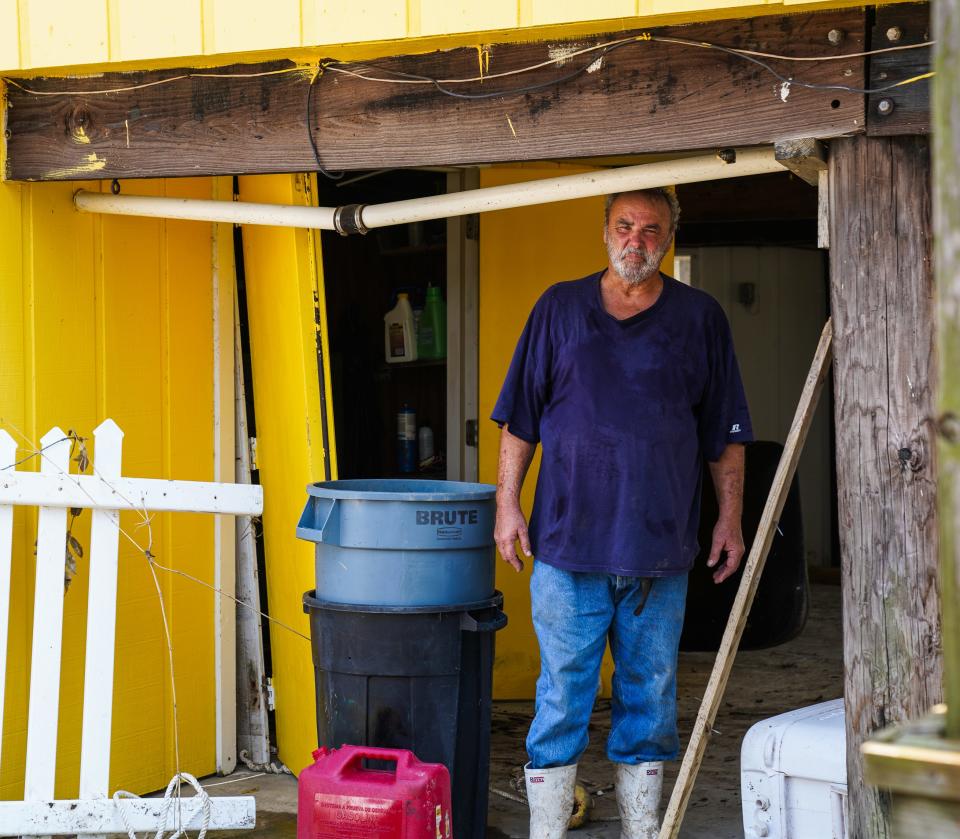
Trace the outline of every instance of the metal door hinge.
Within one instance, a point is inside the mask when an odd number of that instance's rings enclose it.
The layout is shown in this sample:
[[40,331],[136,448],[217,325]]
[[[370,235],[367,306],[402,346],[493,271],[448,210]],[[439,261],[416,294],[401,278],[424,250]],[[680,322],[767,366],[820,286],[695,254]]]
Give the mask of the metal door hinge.
[[251,471],[258,470],[259,468],[257,445],[257,437],[249,437],[249,458]]
[[267,709],[271,711],[275,710],[275,690],[272,681],[272,677],[266,677],[266,693]]
[[474,419],[470,419],[465,421],[465,445],[473,447],[478,447],[478,420]]
[[474,241],[479,240],[479,229],[480,223],[479,214],[470,214],[466,216],[465,225],[465,235],[466,239]]

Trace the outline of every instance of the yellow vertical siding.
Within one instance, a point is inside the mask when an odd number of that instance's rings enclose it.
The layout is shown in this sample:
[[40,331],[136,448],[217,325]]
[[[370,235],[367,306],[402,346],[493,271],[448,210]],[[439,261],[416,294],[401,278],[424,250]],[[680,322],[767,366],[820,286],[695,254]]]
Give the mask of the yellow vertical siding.
[[[72,194],[80,184],[0,185],[0,399],[0,424],[20,439],[22,456],[54,424],[83,434],[95,459],[92,429],[109,415],[124,429],[123,474],[215,481],[214,460],[213,300],[210,275],[215,236],[229,235],[231,231],[202,224],[84,215],[73,210]],[[121,537],[111,786],[143,792],[163,787],[175,770],[169,672],[157,594],[143,554]],[[197,775],[216,769],[213,593],[189,580],[158,572],[172,628],[179,705],[180,765]],[[6,659],[8,688],[0,798],[17,798],[22,794],[29,650],[32,621],[35,510],[20,509],[16,517],[10,645]],[[57,796],[73,797],[78,783],[88,565],[84,557],[65,597],[63,660],[58,751]],[[212,516],[158,515],[153,520],[153,552],[161,563],[213,583],[214,520]],[[136,183],[137,193],[210,198],[214,182],[210,178]],[[148,534],[135,514],[121,515],[122,528],[145,546]],[[73,532],[84,546],[89,546],[89,512],[83,513]],[[232,296],[220,299],[224,327],[232,330]],[[227,401],[227,422],[232,424],[232,403]]]
[[518,22],[518,0],[489,0],[483,3],[471,3],[464,0],[453,2],[446,0],[419,0],[420,35],[442,35],[454,32],[495,30],[506,29],[516,26]]
[[260,0],[202,0],[203,15],[208,40],[205,44],[205,52],[226,53],[278,48],[301,41],[301,0],[271,0],[267,3]]
[[[703,11],[705,7],[703,0],[639,0],[641,13],[645,15],[657,15],[695,13]],[[759,5],[783,5],[784,0],[741,0],[711,0],[709,7],[715,10],[730,11],[729,16],[736,16],[736,11],[748,8],[754,9]],[[791,0],[785,0],[788,4]]]
[[[11,423],[25,428],[28,407],[24,393],[32,371],[27,365],[25,317],[26,299],[23,277],[23,219],[20,206],[26,201],[26,189],[18,186],[0,187],[0,321],[0,392],[3,396],[0,417],[5,427]],[[10,631],[6,656],[6,692],[4,720],[0,720],[3,759],[0,763],[0,798],[20,798],[23,786],[22,764],[26,742],[27,674],[26,643],[27,603],[32,601],[32,586],[28,585],[26,567],[35,536],[28,536],[30,520],[27,509],[19,508],[15,510],[11,588],[12,592],[24,592],[23,596],[11,598],[9,622]]]
[[146,60],[164,56],[183,55],[198,55],[204,52],[203,16],[198,14],[199,0],[164,0],[160,2],[144,2],[140,0],[108,0],[109,20],[109,44],[111,61],[125,61]]
[[[530,21],[525,25],[547,25],[582,20],[585,10],[583,0],[530,0]],[[637,0],[594,0],[590,4],[589,17],[596,20],[634,17],[637,13]]]
[[[326,44],[344,43],[355,40],[357,32],[365,32],[364,40],[380,40],[401,39],[410,34],[408,26],[408,4],[403,0],[352,0],[347,14],[340,0],[303,0],[304,20],[312,25],[305,27],[305,43]],[[418,0],[412,0],[412,4],[419,10]]]
[[638,27],[684,23],[711,19],[859,6],[857,0],[592,0],[489,0],[483,3],[447,2],[440,0],[285,0],[173,0],[169,3],[148,3],[137,0],[100,0],[80,3],[68,0],[0,0],[0,72],[13,73],[37,68],[82,67],[89,72],[118,61],[145,67],[160,58],[170,65],[259,60],[286,52],[318,49],[340,58],[360,58],[375,54],[419,52],[494,41],[566,37]]
[[[87,64],[110,61],[108,8],[106,2],[76,2],[72,0],[37,0],[37,2],[18,2],[19,21],[20,58],[24,67],[58,66],[67,63]],[[9,24],[4,20],[0,28]]]
[[[604,266],[605,260],[601,238],[603,199],[599,197],[482,214],[480,218],[479,329],[479,480],[496,484],[499,432],[489,418],[519,336],[536,299],[553,283],[583,276]],[[530,617],[529,586],[530,561],[522,574],[517,574],[497,557],[497,588],[504,592],[506,610],[511,620],[506,628],[497,634],[494,687],[497,698],[532,698],[540,663]],[[589,170],[575,166],[525,167],[493,167],[480,171],[481,188]],[[531,509],[540,456],[540,448],[523,487],[522,504],[528,516]]]
[[20,58],[19,18],[17,4],[17,0],[0,0],[0,66],[14,69],[27,66]]
[[[308,636],[310,626],[302,610],[301,597],[306,590],[314,588],[314,545],[296,539],[295,527],[306,501],[305,485],[335,474],[335,463],[325,461],[317,339],[326,333],[323,280],[317,232],[303,229],[247,226],[244,230],[244,256],[260,477],[264,490],[263,538],[267,557],[266,571],[269,611],[272,617]],[[277,704],[277,741],[280,759],[296,773],[306,765],[317,742],[313,668],[309,641],[276,624],[270,624],[272,672]],[[313,204],[312,177],[280,175],[240,178],[240,200],[303,205]],[[325,371],[327,406],[330,411],[329,369]],[[332,435],[329,440],[330,451],[335,450]]]

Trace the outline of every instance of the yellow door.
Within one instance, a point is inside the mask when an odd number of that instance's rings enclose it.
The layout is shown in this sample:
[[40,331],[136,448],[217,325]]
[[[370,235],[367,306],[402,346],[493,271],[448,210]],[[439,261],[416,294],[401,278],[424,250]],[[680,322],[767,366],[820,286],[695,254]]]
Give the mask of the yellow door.
[[[0,184],[0,425],[17,439],[22,470],[38,469],[37,442],[54,424],[86,438],[90,455],[97,461],[91,430],[109,416],[124,430],[123,475],[213,481],[233,480],[232,374],[214,366],[215,356],[232,363],[233,282],[229,226],[77,213],[71,199],[76,188],[108,190],[109,183]],[[145,792],[164,787],[178,767],[200,776],[217,770],[217,703],[214,594],[208,588],[182,575],[156,571],[172,638],[178,705],[179,765],[175,745],[170,665],[157,589],[142,548],[148,544],[158,563],[209,584],[215,582],[218,526],[222,558],[229,555],[232,519],[164,513],[151,518],[150,527],[134,513],[123,513],[120,525],[129,537],[120,540],[110,787]],[[37,523],[36,508],[16,508],[9,643],[0,660],[7,668],[0,800],[22,797],[33,607],[34,545]],[[85,550],[65,595],[56,791],[58,799],[77,796],[85,651],[90,512],[78,515],[71,532]],[[229,180],[199,178],[123,183],[129,193],[210,200],[229,197]]]
[[[533,304],[545,289],[557,282],[581,277],[605,267],[606,255],[602,240],[604,197],[597,197],[482,214],[480,224],[479,298],[479,403],[480,407],[479,480],[496,484],[499,430],[489,419],[517,341]],[[539,669],[539,655],[532,627],[528,583],[530,562],[520,575],[497,558],[497,586],[504,594],[509,625],[497,635],[494,683],[495,698],[503,699],[532,698]],[[588,167],[557,164],[500,166],[481,170],[481,188],[590,171]],[[539,465],[539,447],[522,492],[523,508],[529,518]],[[604,690],[609,693],[611,667],[608,655],[603,671]],[[671,272],[672,250],[664,262],[664,271]]]
[[[248,226],[242,230],[260,476],[265,502],[263,522],[269,614],[279,622],[270,624],[272,674],[276,697],[277,746],[280,759],[296,773],[310,763],[310,754],[317,744],[314,679],[308,621],[302,610],[302,594],[314,586],[314,545],[296,538],[295,528],[306,501],[306,484],[336,478],[335,450],[327,341],[325,297],[318,231],[299,228]],[[315,178],[304,174],[240,177],[240,199],[245,201],[311,206],[316,204]]]

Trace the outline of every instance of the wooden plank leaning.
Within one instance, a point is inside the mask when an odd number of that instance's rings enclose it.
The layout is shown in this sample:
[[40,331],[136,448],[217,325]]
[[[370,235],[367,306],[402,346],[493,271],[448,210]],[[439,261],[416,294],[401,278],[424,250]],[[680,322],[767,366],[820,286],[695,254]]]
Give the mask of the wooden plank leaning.
[[730,673],[737,650],[773,538],[832,358],[832,324],[829,318],[823,329],[801,396],[743,574],[737,596],[733,605],[715,662],[666,812],[659,836],[663,839],[677,839],[683,818]]

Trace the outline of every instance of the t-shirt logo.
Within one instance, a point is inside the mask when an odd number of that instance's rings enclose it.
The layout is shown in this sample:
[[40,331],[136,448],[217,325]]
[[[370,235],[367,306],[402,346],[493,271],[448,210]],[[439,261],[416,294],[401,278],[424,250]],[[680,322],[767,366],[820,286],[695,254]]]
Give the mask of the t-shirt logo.
[[739,423],[735,423],[731,428],[730,433],[736,433],[741,431],[741,428]]

